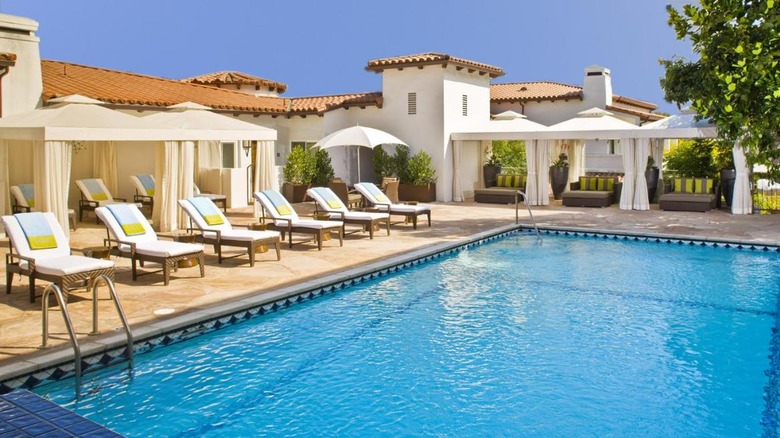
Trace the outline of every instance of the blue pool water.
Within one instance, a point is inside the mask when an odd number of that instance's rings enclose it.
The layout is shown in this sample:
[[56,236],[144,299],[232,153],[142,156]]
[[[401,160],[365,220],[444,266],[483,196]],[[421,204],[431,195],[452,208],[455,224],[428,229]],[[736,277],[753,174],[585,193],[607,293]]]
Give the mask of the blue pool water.
[[72,381],[51,385],[37,391],[89,418],[128,436],[602,436],[777,436],[780,346],[777,330],[780,259],[777,253],[661,243],[573,237],[546,237],[541,245],[529,235],[512,235],[405,271],[139,356],[132,377],[122,369],[87,375],[83,398],[73,402]]

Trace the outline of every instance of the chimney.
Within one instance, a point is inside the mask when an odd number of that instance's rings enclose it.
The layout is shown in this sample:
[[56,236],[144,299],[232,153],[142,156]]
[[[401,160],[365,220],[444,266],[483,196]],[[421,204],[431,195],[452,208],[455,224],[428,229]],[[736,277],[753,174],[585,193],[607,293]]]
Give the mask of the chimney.
[[604,109],[608,105],[612,105],[612,89],[611,74],[609,69],[601,66],[592,65],[585,68],[585,75],[583,83],[583,101],[588,109],[595,107]]
[[38,23],[32,19],[0,13],[0,64],[5,74],[2,80],[2,115],[4,116],[36,109],[41,99],[43,85],[42,81],[41,62],[39,50],[39,40],[35,33],[38,29]]

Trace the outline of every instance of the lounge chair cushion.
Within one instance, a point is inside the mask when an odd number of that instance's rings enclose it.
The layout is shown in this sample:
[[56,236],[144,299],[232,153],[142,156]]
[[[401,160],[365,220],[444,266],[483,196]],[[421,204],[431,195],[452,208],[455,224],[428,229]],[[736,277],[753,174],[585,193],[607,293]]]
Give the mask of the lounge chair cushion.
[[249,230],[235,229],[222,232],[222,239],[234,240],[249,241],[263,240],[278,237],[279,233],[275,231]]
[[67,255],[54,258],[48,258],[40,260],[36,260],[36,272],[43,274],[59,276],[68,275],[99,269],[107,269],[113,267],[114,263],[110,260],[96,259],[74,255]]
[[[203,250],[203,245],[191,243],[188,243],[160,240],[136,243],[136,253],[157,257],[174,257],[187,254],[191,254],[194,252]],[[124,245],[120,245],[120,250],[125,251],[129,251],[130,247],[123,248]]]
[[110,199],[102,183],[95,179],[86,179],[82,181],[83,185],[85,186],[92,200],[97,201],[105,201]]

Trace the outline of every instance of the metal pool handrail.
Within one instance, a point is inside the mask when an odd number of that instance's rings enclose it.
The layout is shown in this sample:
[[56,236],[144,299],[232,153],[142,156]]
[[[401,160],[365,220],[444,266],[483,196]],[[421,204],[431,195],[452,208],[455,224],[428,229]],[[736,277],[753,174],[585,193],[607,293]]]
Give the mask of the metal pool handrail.
[[74,352],[76,387],[76,397],[80,397],[80,392],[82,373],[81,364],[82,366],[81,356],[81,352],[66,305],[64,298],[60,289],[56,284],[49,284],[44,291],[42,299],[42,346],[46,347],[48,338],[48,314],[49,296],[53,291],[58,301]]
[[[49,297],[53,291],[57,299],[66,325],[74,354],[75,367],[74,368],[76,384],[76,398],[80,398],[80,391],[82,380],[82,358],[80,347],[71,320],[64,297],[59,287],[54,284],[50,284],[45,288],[42,299],[42,347],[47,346],[48,336],[48,319]],[[113,281],[106,275],[101,275],[94,280],[93,285],[93,329],[90,335],[94,335],[99,333],[98,326],[98,310],[97,306],[98,296],[98,288],[101,283],[105,283],[109,289],[110,297],[114,302],[119,316],[126,333],[127,341],[127,353],[129,362],[129,366],[132,370],[133,364],[133,349],[134,339],[118,296],[116,293]]]
[[534,218],[529,204],[528,204],[526,195],[523,191],[517,190],[515,193],[515,204],[516,220],[516,224],[519,224],[519,200],[521,196],[528,210],[529,216],[531,220],[537,236],[540,242],[541,240],[541,235]]

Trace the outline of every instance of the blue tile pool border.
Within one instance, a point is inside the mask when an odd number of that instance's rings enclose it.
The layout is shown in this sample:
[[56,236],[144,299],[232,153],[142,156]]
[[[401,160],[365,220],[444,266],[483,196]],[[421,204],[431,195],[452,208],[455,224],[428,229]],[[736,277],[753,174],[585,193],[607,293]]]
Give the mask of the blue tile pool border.
[[[383,267],[378,263],[332,275],[336,280],[310,287],[305,283],[292,287],[291,291],[275,294],[267,292],[250,299],[257,302],[242,308],[234,308],[223,314],[212,314],[196,321],[187,321],[179,326],[147,336],[138,336],[134,345],[134,353],[139,354],[183,341],[322,296],[427,262],[485,244],[512,235],[532,235],[537,232],[532,228],[524,225],[513,225],[478,234],[462,240],[433,246],[414,251],[407,255],[389,258]],[[550,227],[539,228],[540,236],[567,236],[606,240],[646,241],[660,244],[719,247],[751,251],[780,252],[780,245],[767,243],[718,239],[695,238],[680,236]],[[49,383],[73,377],[75,368],[72,356],[59,354],[59,359],[51,364],[32,371],[24,371],[12,376],[0,377],[0,394],[5,394],[19,388],[30,389]],[[84,355],[82,359],[82,371],[86,373],[106,368],[127,361],[127,348],[121,341],[97,353]]]

